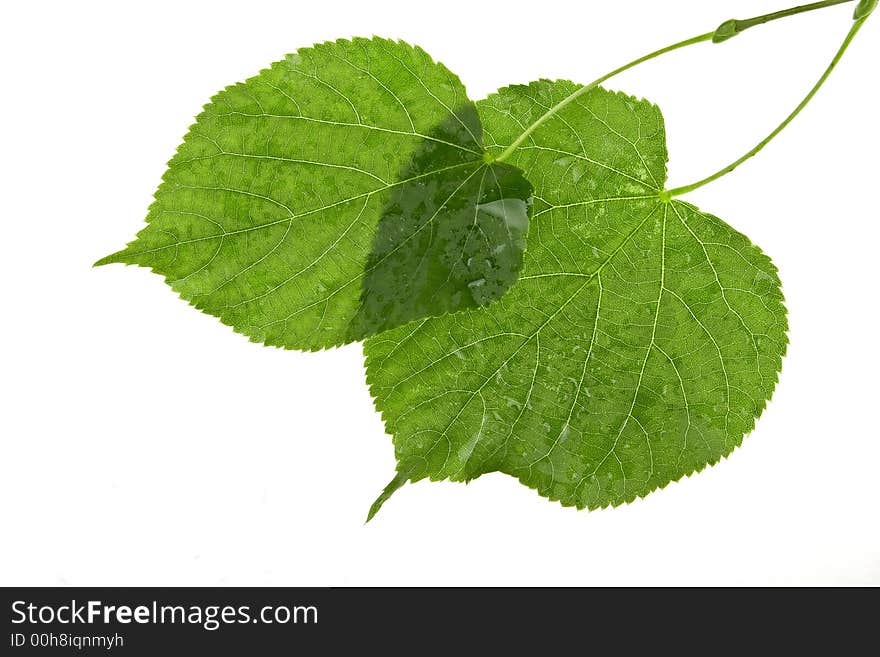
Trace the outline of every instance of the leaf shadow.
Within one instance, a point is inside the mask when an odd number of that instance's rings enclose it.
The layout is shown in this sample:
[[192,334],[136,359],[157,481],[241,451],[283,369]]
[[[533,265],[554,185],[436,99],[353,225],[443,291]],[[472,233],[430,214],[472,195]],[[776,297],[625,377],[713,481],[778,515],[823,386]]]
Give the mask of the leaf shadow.
[[349,337],[355,341],[418,319],[479,307],[499,299],[517,278],[523,262],[533,187],[515,166],[490,161],[482,144],[482,127],[474,103],[467,103],[444,119],[418,146],[408,165],[402,169],[384,205],[363,278],[359,307],[349,327]]

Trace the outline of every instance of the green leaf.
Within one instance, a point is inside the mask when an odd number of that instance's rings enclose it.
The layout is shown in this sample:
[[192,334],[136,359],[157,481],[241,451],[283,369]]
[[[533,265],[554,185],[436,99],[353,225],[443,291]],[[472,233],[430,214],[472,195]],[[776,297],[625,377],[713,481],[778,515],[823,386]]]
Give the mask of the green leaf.
[[375,38],[321,44],[296,52],[245,82],[226,88],[206,105],[170,163],[147,216],[147,225],[127,248],[96,263],[120,262],[150,267],[187,301],[256,341],[287,348],[316,349],[341,344],[417,318],[476,307],[500,296],[516,278],[521,265],[531,187],[511,165],[486,162],[479,118],[459,79],[421,50],[404,43]]
[[[551,499],[583,509],[625,503],[714,463],[741,443],[772,394],[787,342],[786,314],[775,268],[756,246],[722,221],[663,194],[666,154],[664,126],[659,110],[649,103],[597,88],[571,102],[539,128],[509,159],[535,184],[535,206],[522,275],[504,297],[487,308],[413,323],[372,338],[365,342],[368,383],[394,441],[399,472],[412,479],[468,481],[493,470],[509,474]],[[571,82],[542,82],[506,88],[478,104],[492,152],[500,152],[534,120],[577,88]]]

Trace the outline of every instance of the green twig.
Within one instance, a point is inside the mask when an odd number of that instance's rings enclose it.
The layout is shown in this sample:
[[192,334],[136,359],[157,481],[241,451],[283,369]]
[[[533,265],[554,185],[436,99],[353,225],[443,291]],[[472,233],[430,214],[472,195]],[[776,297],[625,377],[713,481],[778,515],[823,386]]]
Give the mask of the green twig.
[[[650,53],[614,70],[586,85],[580,87],[571,94],[556,104],[530,125],[494,160],[500,162],[508,159],[527,138],[557,113],[580,96],[595,88],[603,82],[631,68],[667,53],[692,45],[708,41],[719,43],[735,36],[748,28],[782,18],[851,1],[854,0],[826,0],[744,20],[734,19],[724,22],[714,31],[684,40]],[[856,21],[864,20],[879,0],[862,0],[856,10]]]
[[817,82],[792,112],[768,135],[754,147],[738,159],[713,174],[693,183],[672,189],[663,193],[664,198],[670,198],[687,193],[710,183],[730,173],[746,161],[758,153],[792,122],[816,94],[823,85],[839,62],[852,41],[867,18],[867,12],[854,22],[844,41],[829,65]]
[[712,42],[719,43],[733,37],[749,28],[779,19],[810,11],[824,8],[853,1],[854,0],[826,0],[771,13],[743,20],[733,19],[726,21],[717,29]]

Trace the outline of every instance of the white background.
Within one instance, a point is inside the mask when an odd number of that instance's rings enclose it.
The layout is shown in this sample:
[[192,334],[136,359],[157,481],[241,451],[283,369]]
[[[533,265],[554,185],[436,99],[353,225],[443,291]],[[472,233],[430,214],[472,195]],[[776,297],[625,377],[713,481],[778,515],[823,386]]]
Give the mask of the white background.
[[[498,473],[468,484],[424,483],[403,487],[368,526],[363,524],[367,508],[394,471],[393,449],[366,390],[359,344],[315,355],[263,348],[189,307],[148,270],[119,266],[91,269],[92,261],[123,246],[139,228],[165,165],[201,105],[221,87],[249,76],[289,52],[317,41],[373,33],[417,43],[460,75],[474,100],[505,84],[545,77],[589,80],[652,49],[713,29],[720,21],[787,7],[794,0],[586,2],[176,2],[140,3],[4,3],[1,16],[0,275],[3,299],[0,326],[0,585],[721,584],[880,584],[877,279],[880,214],[878,199],[880,16],[872,17],[821,94],[785,133],[736,173],[687,197],[753,238],[779,265],[790,312],[791,343],[776,394],[752,435],[727,461],[629,506],[595,513],[562,508]],[[702,44],[655,61],[613,80],[609,86],[649,98],[665,110],[670,154],[670,187],[693,182],[737,157],[777,124],[817,78],[850,26],[851,4],[755,29],[723,45]]]

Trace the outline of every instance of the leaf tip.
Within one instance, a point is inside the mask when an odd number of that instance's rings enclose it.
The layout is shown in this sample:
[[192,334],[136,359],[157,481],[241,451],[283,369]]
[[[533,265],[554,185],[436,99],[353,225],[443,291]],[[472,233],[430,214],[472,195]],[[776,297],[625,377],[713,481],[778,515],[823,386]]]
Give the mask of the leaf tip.
[[390,481],[370,507],[365,523],[369,523],[371,519],[375,516],[387,500],[400,488],[409,480],[409,476],[402,473],[397,473],[395,477]]
[[384,500],[377,499],[371,506],[368,512],[367,517],[364,523],[365,525],[369,523],[379,510],[383,504]]
[[122,262],[121,256],[123,252],[121,251],[106,256],[98,260],[92,264],[92,267],[99,267],[104,265]]

